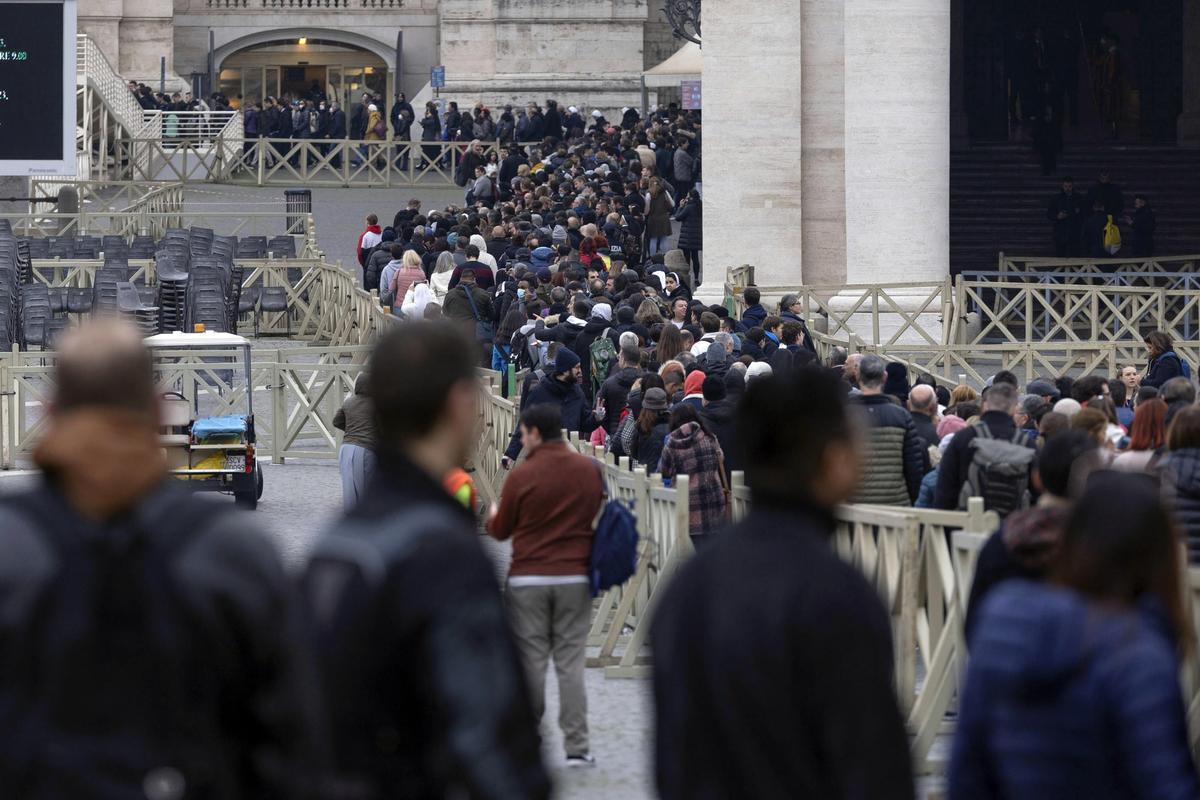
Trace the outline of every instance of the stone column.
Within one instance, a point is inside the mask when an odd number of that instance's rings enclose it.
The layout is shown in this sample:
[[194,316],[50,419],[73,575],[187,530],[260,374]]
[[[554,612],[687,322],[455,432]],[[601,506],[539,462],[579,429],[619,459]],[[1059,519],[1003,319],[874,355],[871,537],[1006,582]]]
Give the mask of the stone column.
[[703,152],[704,251],[702,255],[704,283],[696,294],[707,302],[720,302],[727,267],[748,263],[757,266],[756,281],[763,285],[795,285],[801,282],[802,235],[801,212],[802,187],[801,160],[801,16],[798,4],[781,4],[751,0],[711,0],[702,6],[704,135]]
[[1183,110],[1178,119],[1177,128],[1178,141],[1181,145],[1200,146],[1200,4],[1192,0],[1183,0],[1182,37],[1182,102]]
[[845,0],[847,283],[859,284],[943,282],[949,271],[949,152],[951,0],[896,0],[887,4],[871,0]]
[[802,0],[802,217],[801,224],[804,243],[803,281],[811,285],[837,285],[846,281],[845,93],[844,0]]

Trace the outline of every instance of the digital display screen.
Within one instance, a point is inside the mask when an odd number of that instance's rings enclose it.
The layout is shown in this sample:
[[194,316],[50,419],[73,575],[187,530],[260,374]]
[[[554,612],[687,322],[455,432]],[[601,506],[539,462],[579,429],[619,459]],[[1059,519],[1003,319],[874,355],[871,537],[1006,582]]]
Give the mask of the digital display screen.
[[[0,2],[0,174],[31,174],[43,169],[52,172],[73,171],[74,131],[75,122],[74,21],[66,16],[75,12],[75,5],[60,2]],[[69,28],[71,43],[66,42],[68,32],[64,27]]]

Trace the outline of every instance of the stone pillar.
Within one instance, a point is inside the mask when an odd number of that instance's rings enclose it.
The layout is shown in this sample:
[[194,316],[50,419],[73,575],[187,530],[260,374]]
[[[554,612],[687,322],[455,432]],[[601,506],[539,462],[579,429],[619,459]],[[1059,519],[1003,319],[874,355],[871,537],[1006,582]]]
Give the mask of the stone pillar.
[[847,284],[914,283],[941,284],[949,270],[949,152],[951,0],[907,0],[883,4],[874,0],[845,0],[845,79]]
[[847,278],[850,283],[940,281],[948,274],[949,182],[949,62],[950,23],[949,0],[916,0],[883,4],[870,0],[846,0],[846,123]]
[[1182,104],[1183,110],[1178,119],[1177,128],[1178,141],[1181,145],[1200,146],[1200,4],[1192,0],[1183,0],[1182,37]]
[[702,4],[704,133],[703,144],[704,251],[702,256],[704,283],[696,294],[707,302],[720,302],[727,268],[745,263],[757,266],[756,281],[764,285],[795,285],[801,282],[802,233],[801,114],[801,18],[799,7],[756,0],[715,0]]
[[802,19],[802,190],[803,282],[812,285],[837,285],[846,281],[845,91],[844,0],[802,0]]

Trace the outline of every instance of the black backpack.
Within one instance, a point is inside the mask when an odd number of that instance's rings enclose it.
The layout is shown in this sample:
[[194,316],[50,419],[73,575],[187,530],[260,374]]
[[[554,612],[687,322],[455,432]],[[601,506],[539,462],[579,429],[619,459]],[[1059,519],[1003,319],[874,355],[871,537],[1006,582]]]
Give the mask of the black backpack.
[[232,698],[222,689],[221,662],[234,643],[209,637],[192,619],[172,578],[176,558],[212,518],[212,505],[202,504],[180,487],[174,500],[139,511],[146,523],[133,538],[90,537],[64,523],[61,498],[46,486],[34,492],[5,500],[4,506],[31,520],[57,561],[56,577],[47,583],[13,633],[17,646],[0,655],[0,783],[9,797],[140,796],[152,786],[165,797],[238,797],[243,791],[236,766],[244,755],[239,741],[229,739],[228,730],[239,722],[227,718]]
[[983,498],[986,510],[995,511],[1002,519],[1014,511],[1029,508],[1031,501],[1029,481],[1037,451],[1029,445],[1029,438],[1023,429],[1018,428],[1009,440],[995,439],[984,422],[976,422],[971,427],[977,435],[969,442],[971,456],[966,478],[960,491],[959,510],[966,510],[969,498],[977,496]]

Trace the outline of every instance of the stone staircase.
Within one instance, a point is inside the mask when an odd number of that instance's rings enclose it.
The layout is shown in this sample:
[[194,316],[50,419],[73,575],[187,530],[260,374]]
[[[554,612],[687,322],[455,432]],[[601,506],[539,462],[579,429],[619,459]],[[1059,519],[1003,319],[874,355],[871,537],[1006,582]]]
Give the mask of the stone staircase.
[[1077,191],[1085,192],[1094,183],[1102,167],[1108,167],[1113,181],[1123,187],[1127,210],[1132,207],[1134,193],[1145,192],[1157,212],[1156,254],[1162,256],[1200,252],[1200,151],[1159,144],[1069,143],[1054,175],[1044,177],[1030,143],[988,143],[951,151],[950,208],[950,255],[952,272],[996,269],[998,252],[1016,256],[1054,256],[1050,225],[1045,216],[1046,202],[1059,187],[1059,176],[1070,174],[1075,178]]

